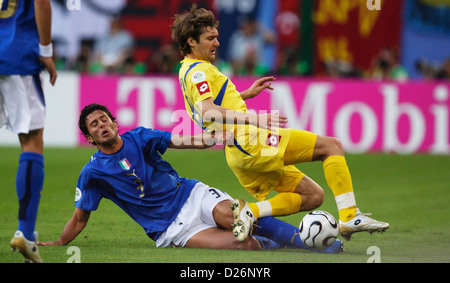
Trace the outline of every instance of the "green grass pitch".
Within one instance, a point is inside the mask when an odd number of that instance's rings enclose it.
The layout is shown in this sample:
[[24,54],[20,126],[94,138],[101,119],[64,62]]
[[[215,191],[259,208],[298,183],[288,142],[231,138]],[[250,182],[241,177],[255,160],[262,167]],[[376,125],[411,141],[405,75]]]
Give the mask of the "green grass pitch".
[[[81,262],[204,263],[315,263],[319,262],[344,263],[363,263],[373,260],[375,255],[381,263],[398,262],[450,262],[450,156],[367,154],[362,155],[347,155],[347,160],[352,176],[358,205],[363,212],[372,212],[374,218],[391,223],[391,228],[384,234],[359,233],[352,236],[352,241],[345,241],[345,252],[337,255],[321,254],[300,250],[238,251],[209,250],[205,249],[156,248],[154,242],[146,236],[142,228],[109,200],[102,200],[98,210],[92,213],[88,226],[69,246],[53,247],[39,247],[40,253],[45,262],[64,263],[71,259],[72,253],[70,247],[78,247]],[[74,211],[74,197],[76,181],[82,167],[96,150],[92,147],[75,148],[45,148],[45,181],[40,204],[36,229],[40,233],[39,240],[44,241],[56,240]],[[182,176],[198,179],[209,185],[227,191],[230,195],[252,201],[252,197],[241,187],[226,163],[223,151],[210,149],[206,150],[168,150],[164,156]],[[18,202],[15,190],[15,177],[20,149],[15,147],[0,147],[0,263],[24,262],[19,254],[10,252],[9,241],[17,227]],[[320,184],[325,190],[325,200],[320,209],[328,211],[337,217],[337,210],[333,196],[324,179],[321,162],[297,165],[300,169]],[[285,221],[297,226],[304,213],[280,218]]]

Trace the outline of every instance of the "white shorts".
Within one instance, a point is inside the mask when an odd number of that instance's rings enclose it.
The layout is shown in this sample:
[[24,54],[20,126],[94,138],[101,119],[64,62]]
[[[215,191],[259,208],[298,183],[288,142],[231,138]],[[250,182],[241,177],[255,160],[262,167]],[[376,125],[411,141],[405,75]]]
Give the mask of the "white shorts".
[[4,76],[0,75],[0,128],[6,125],[7,129],[17,134],[22,133],[28,133],[33,130],[44,128],[45,120],[45,102],[42,85],[42,75],[40,74],[23,76],[18,75]]
[[157,239],[156,244],[157,247],[166,247],[170,246],[177,247],[184,247],[190,238],[199,232],[212,227],[217,227],[213,217],[213,210],[218,203],[227,200],[234,201],[228,194],[218,189],[210,187],[203,183],[199,182],[194,187],[185,203],[176,218],[164,233]]

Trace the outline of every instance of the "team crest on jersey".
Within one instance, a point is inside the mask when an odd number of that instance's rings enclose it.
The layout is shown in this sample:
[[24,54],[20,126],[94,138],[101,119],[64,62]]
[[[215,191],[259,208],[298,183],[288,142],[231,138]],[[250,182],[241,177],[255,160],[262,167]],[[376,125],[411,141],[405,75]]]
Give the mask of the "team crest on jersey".
[[125,158],[121,160],[120,159],[119,163],[123,170],[127,170],[126,171],[130,169],[131,167],[131,165],[127,159],[128,158]]
[[270,133],[269,134],[266,141],[266,145],[268,145],[274,147],[278,147],[279,145],[280,139],[281,141],[281,136]]
[[202,95],[206,93],[210,92],[210,88],[208,83],[207,81],[203,81],[203,82],[198,83],[196,86],[201,96]]
[[75,196],[75,202],[79,201],[81,198],[82,194],[81,190],[77,187],[76,189]]
[[202,71],[196,71],[192,76],[192,82],[197,83],[201,82],[206,80],[206,74]]

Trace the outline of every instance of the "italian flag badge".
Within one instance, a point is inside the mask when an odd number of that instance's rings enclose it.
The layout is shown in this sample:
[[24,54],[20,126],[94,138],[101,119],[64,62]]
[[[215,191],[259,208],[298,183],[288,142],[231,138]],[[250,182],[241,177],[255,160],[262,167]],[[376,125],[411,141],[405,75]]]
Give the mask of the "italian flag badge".
[[127,159],[128,158],[125,158],[121,160],[120,159],[119,163],[123,170],[129,170],[131,167],[131,165]]

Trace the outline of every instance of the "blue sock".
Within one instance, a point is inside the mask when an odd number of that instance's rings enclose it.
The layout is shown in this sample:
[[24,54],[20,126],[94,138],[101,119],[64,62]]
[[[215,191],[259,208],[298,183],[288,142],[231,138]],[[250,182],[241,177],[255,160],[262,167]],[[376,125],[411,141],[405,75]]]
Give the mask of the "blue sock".
[[16,180],[16,189],[19,202],[19,214],[18,219],[19,221],[18,230],[22,231],[26,239],[31,241],[35,241],[34,232],[39,203],[44,180],[44,158],[41,154],[30,152],[23,152],[20,156]]
[[279,243],[277,242],[262,236],[255,235],[251,235],[259,241],[261,245],[263,250],[276,249],[281,247]]
[[306,249],[307,250],[325,253],[336,253],[341,251],[341,240],[336,240],[331,246],[326,249],[319,251],[314,250],[308,247],[301,241],[298,228],[290,224],[273,217],[265,217],[259,219],[256,228],[255,234],[263,236],[279,243],[281,247],[288,248]]
[[256,234],[276,241],[280,244],[285,247],[294,247],[302,249],[310,249],[304,245],[300,238],[299,233],[299,229],[292,225],[277,219],[273,217],[265,217],[259,219],[256,228]]

